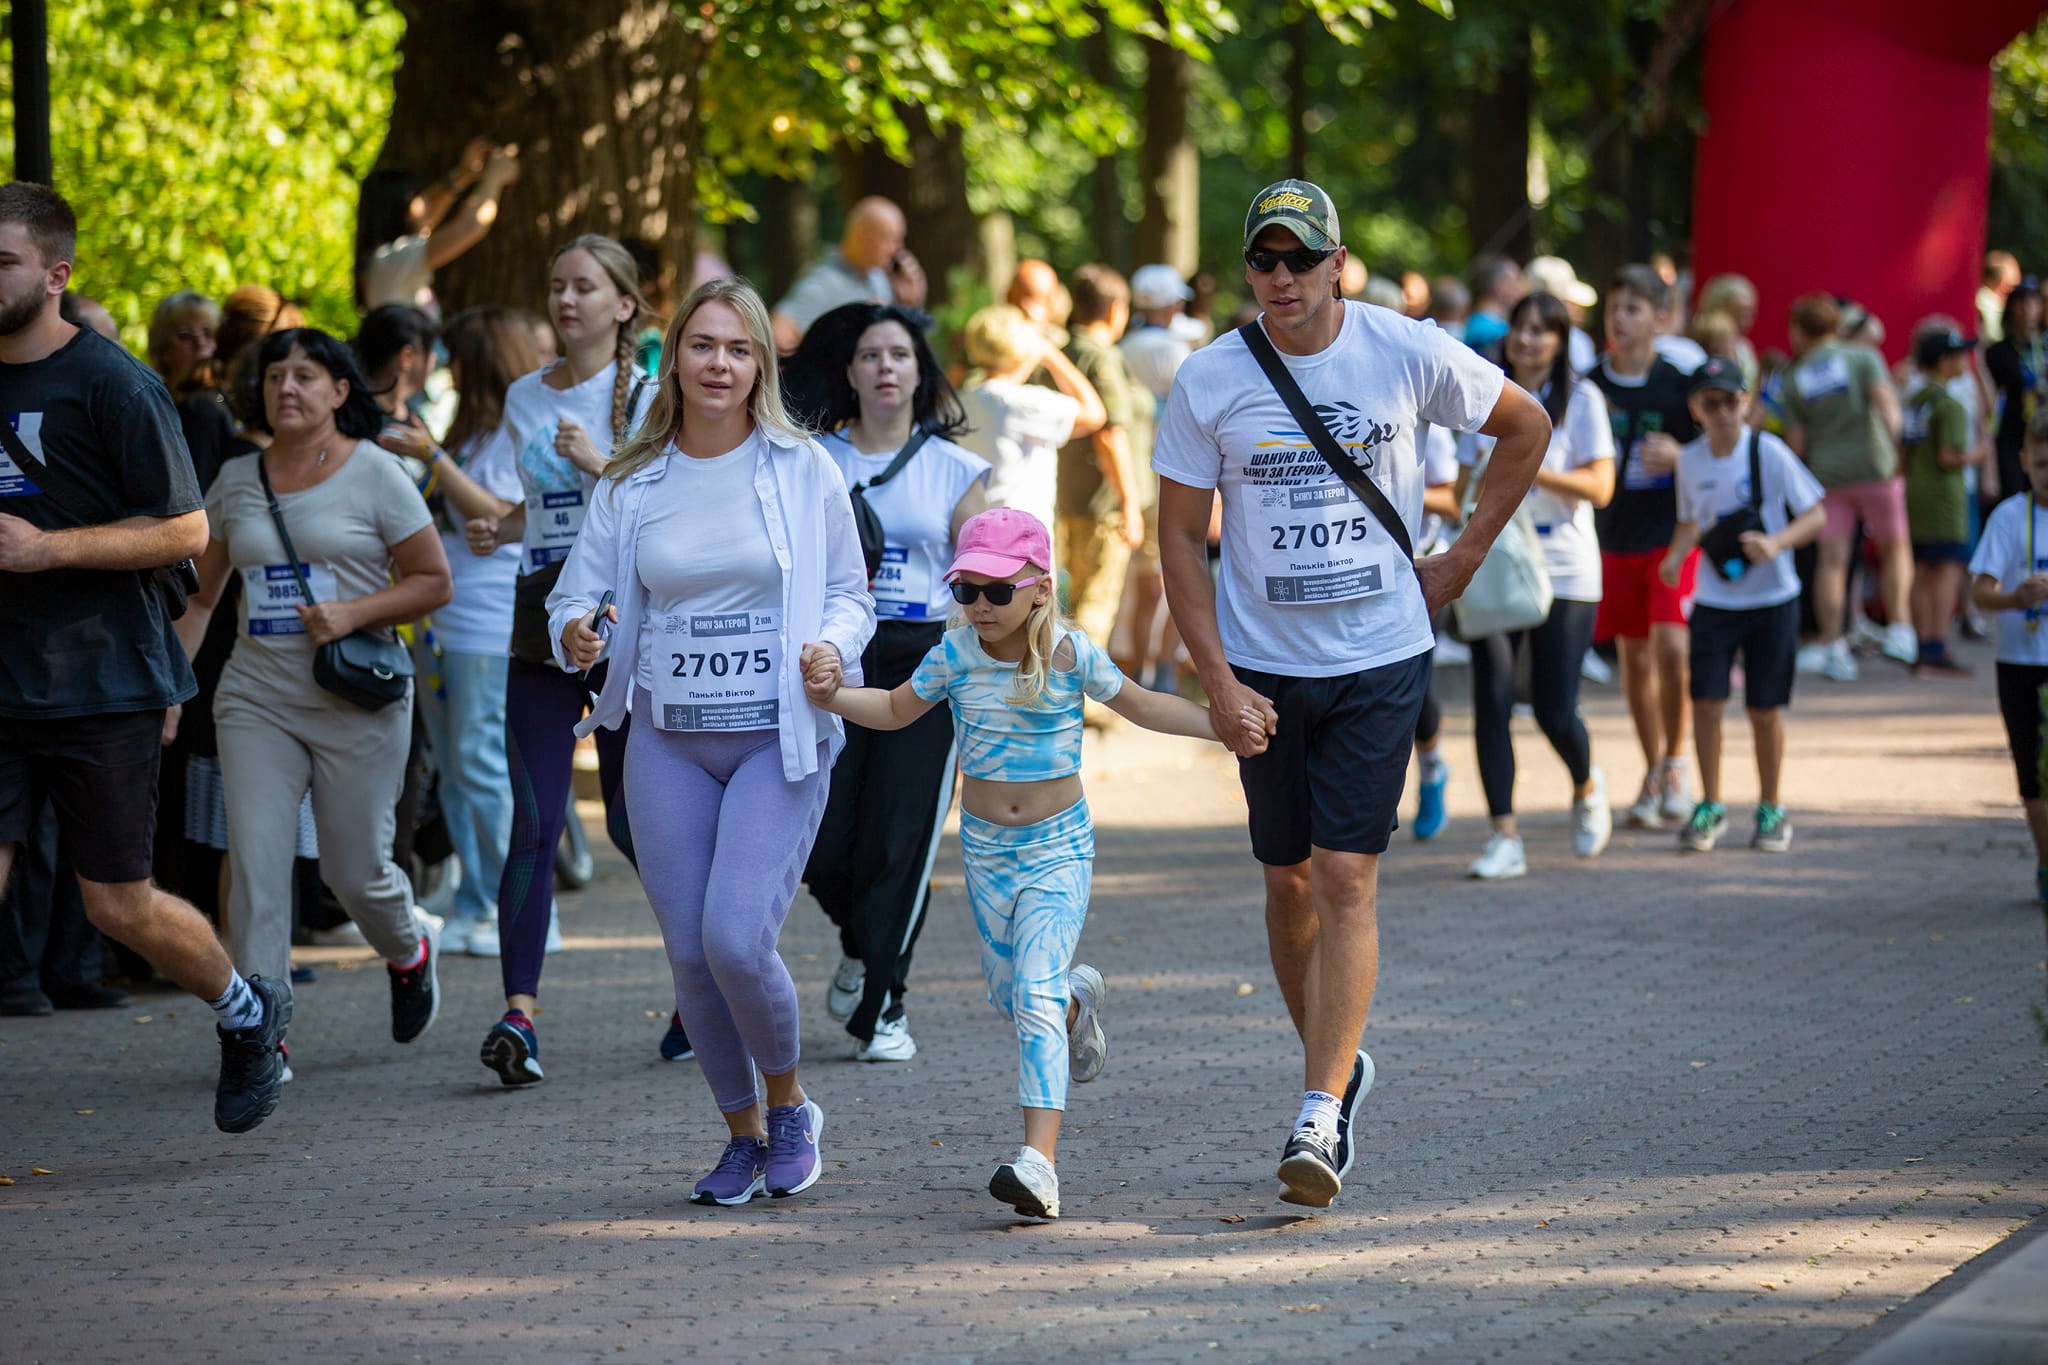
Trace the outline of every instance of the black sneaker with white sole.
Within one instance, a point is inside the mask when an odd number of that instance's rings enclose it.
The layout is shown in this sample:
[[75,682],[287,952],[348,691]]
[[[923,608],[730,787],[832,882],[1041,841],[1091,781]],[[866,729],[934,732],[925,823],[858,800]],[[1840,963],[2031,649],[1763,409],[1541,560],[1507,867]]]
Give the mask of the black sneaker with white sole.
[[283,1041],[292,1016],[292,994],[288,981],[267,979],[259,975],[248,978],[249,988],[264,1002],[265,1014],[260,1024],[237,1030],[216,1029],[222,1052],[222,1066],[216,1094],[216,1126],[224,1132],[241,1133],[259,1126],[276,1109],[287,1069]]
[[1360,1103],[1371,1090],[1375,1077],[1375,1068],[1370,1056],[1362,1049],[1358,1052],[1340,1104],[1337,1133],[1338,1137],[1336,1171],[1340,1179],[1350,1173],[1357,1152],[1353,1140],[1353,1127]]
[[1327,1207],[1341,1190],[1341,1179],[1337,1167],[1337,1133],[1316,1124],[1308,1124],[1297,1128],[1287,1144],[1277,1173],[1284,1187],[1279,1196],[1283,1202],[1318,1208]]
[[417,965],[403,969],[387,964],[391,993],[392,1035],[395,1042],[410,1043],[423,1034],[437,1018],[440,999],[437,979],[440,922],[436,917],[417,916],[425,950]]

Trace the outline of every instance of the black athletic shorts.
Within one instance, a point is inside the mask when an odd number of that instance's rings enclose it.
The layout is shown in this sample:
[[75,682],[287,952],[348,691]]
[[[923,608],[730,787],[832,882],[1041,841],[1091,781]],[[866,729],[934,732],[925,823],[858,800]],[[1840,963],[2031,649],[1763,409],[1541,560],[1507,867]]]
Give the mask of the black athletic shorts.
[[1695,701],[1727,701],[1731,694],[1731,671],[1739,650],[1745,675],[1744,704],[1749,711],[1784,708],[1791,698],[1800,623],[1800,605],[1796,599],[1773,607],[1729,611],[1695,603],[1690,623],[1690,697]]
[[2020,796],[2025,801],[2039,800],[2042,794],[2040,762],[2043,745],[2044,711],[2041,697],[2042,689],[2048,686],[2048,667],[2000,661],[1996,664],[1997,694],[2015,768]]
[[0,845],[25,843],[46,799],[54,805],[64,846],[79,878],[118,885],[151,878],[164,710],[157,710],[35,720],[0,718]]
[[1249,825],[1254,854],[1264,865],[1293,866],[1309,859],[1312,848],[1369,855],[1385,852],[1395,827],[1417,725],[1429,686],[1433,657],[1427,650],[1410,659],[1357,673],[1324,678],[1292,677],[1232,666],[1239,680],[1274,702],[1279,727],[1264,755],[1240,759],[1240,774],[1249,810]]

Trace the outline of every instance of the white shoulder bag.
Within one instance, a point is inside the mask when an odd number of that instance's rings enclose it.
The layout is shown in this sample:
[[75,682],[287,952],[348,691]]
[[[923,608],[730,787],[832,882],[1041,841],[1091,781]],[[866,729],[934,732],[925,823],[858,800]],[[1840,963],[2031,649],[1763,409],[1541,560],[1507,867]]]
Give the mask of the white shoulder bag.
[[[1451,603],[1459,638],[1467,641],[1536,627],[1548,617],[1554,599],[1553,588],[1534,523],[1525,504],[1517,507],[1494,541],[1462,595]],[[1472,512],[1490,460],[1490,456],[1475,471],[1460,509],[1460,531]]]

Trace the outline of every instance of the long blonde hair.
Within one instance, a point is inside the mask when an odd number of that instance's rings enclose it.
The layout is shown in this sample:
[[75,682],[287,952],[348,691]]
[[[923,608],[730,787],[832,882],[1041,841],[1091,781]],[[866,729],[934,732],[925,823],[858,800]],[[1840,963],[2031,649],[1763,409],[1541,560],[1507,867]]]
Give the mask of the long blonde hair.
[[757,429],[786,442],[805,444],[809,436],[789,417],[782,399],[777,356],[768,309],[752,285],[739,277],[726,277],[701,284],[680,305],[665,330],[656,393],[636,434],[617,449],[604,472],[616,485],[646,466],[681,437],[684,411],[677,365],[684,331],[696,311],[710,302],[723,302],[737,313],[757,356],[757,376],[748,404]]
[[[1057,583],[1053,583],[1043,602],[1035,602],[1026,620],[1025,631],[1026,646],[1023,659],[1019,663],[1014,684],[1006,700],[1013,705],[1036,706],[1044,701],[1049,685],[1049,675],[1059,639],[1057,628],[1061,621]],[[1027,565],[1045,581],[1051,581],[1052,575],[1043,566]]]
[[639,320],[652,312],[640,288],[638,268],[630,252],[615,239],[599,234],[585,233],[561,246],[550,259],[551,268],[565,255],[579,250],[590,254],[607,275],[620,295],[634,304],[633,314],[618,324],[615,349],[616,371],[610,422],[614,447],[625,441],[631,421],[630,396],[636,367],[634,361]]

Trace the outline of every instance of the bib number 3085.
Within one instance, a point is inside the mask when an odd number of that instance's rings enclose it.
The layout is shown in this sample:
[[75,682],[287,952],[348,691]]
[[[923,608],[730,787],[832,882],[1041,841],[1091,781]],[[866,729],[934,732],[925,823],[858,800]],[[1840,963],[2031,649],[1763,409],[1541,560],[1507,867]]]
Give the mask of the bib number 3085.
[[778,724],[782,652],[777,612],[735,612],[716,614],[674,614],[663,618],[655,640],[657,665],[653,670],[653,708],[658,729],[673,731],[739,731],[774,728]]

